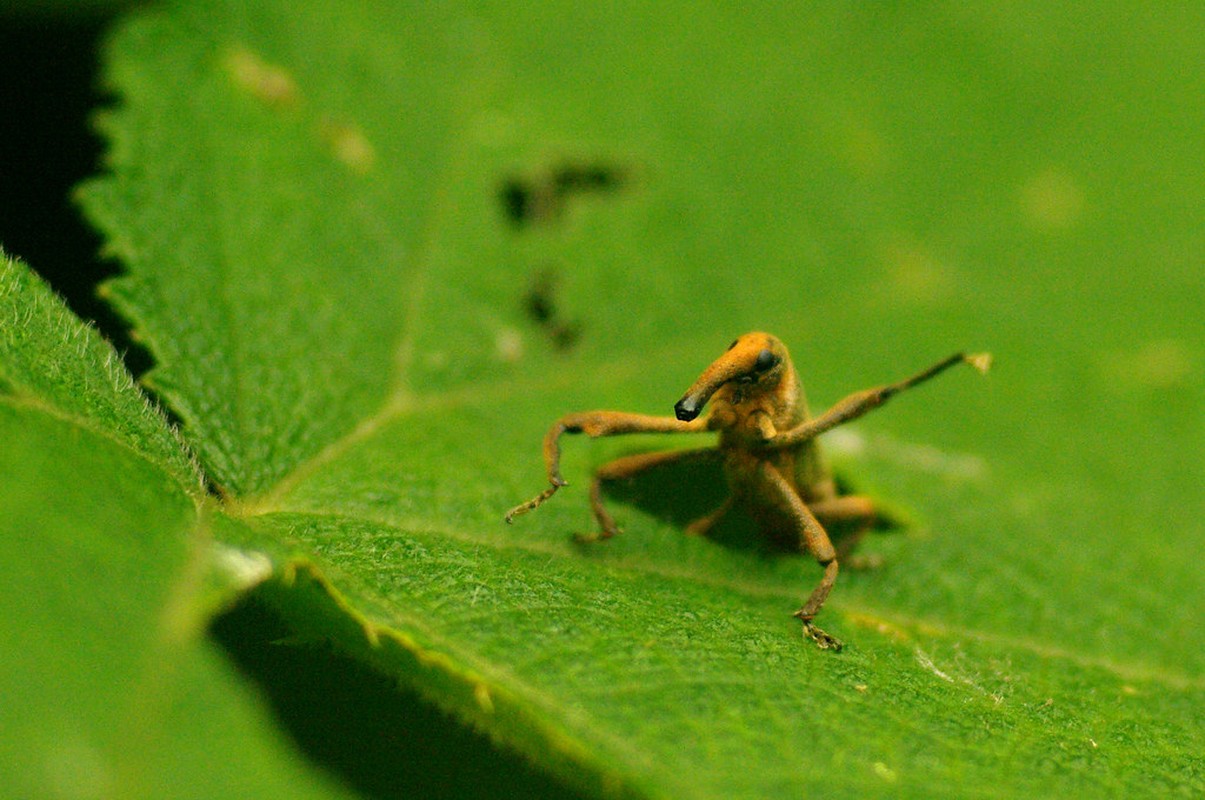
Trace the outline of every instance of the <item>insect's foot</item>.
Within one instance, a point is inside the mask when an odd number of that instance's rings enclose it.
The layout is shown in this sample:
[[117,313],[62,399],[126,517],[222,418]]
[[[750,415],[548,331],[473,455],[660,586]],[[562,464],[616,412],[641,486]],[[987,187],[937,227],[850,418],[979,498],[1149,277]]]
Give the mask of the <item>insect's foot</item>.
[[819,648],[825,650],[832,650],[838,653],[843,647],[843,643],[835,637],[827,633],[810,622],[804,622],[803,629],[804,636],[814,641]]
[[504,520],[507,524],[511,524],[515,517],[529,512],[537,508],[552,496],[561,487],[567,485],[567,482],[558,477],[554,477],[550,482],[550,487],[541,492],[530,500],[511,509],[504,515]]
[[588,544],[608,540],[620,532],[617,529],[613,531],[609,531],[604,529],[590,533],[576,533],[573,537],[574,541],[580,544]]
[[817,627],[811,620],[810,615],[805,615],[804,609],[800,609],[793,615],[803,622],[803,633],[806,638],[810,638],[821,649],[838,652],[843,648],[843,644],[840,640]]

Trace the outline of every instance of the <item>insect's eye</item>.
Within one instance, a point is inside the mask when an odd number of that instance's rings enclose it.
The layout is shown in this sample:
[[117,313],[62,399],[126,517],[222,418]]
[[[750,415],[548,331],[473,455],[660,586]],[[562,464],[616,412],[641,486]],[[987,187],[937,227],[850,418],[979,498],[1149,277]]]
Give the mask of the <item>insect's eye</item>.
[[756,372],[765,372],[780,363],[780,359],[768,349],[763,349],[758,355],[754,365]]

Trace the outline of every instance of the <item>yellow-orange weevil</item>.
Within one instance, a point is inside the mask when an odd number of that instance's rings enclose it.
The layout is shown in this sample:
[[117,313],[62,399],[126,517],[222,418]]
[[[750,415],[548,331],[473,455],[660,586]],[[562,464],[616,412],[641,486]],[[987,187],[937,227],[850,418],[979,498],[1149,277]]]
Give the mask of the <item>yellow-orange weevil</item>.
[[[850,394],[818,417],[810,417],[798,377],[783,342],[767,333],[753,331],[738,338],[707,368],[674,406],[675,418],[607,411],[593,411],[566,415],[553,424],[543,440],[543,452],[550,486],[532,499],[508,511],[506,521],[538,507],[566,483],[559,470],[561,434],[582,432],[592,437],[651,432],[676,433],[719,431],[717,447],[630,455],[605,464],[596,471],[589,496],[600,530],[598,538],[606,539],[620,532],[601,501],[601,482],[628,478],[646,469],[676,461],[711,455],[721,457],[731,493],[718,508],[686,526],[688,534],[705,534],[736,504],[744,506],[766,535],[787,533],[825,568],[821,580],[794,616],[802,620],[804,633],[824,649],[841,649],[841,642],[812,623],[836,581],[839,557],[822,523],[850,522],[859,527],[842,546],[842,557],[879,516],[871,499],[859,495],[840,495],[816,443],[816,437],[879,406],[892,397],[963,361],[986,373],[991,355],[957,353],[902,381]],[[698,416],[710,400],[710,414]]]

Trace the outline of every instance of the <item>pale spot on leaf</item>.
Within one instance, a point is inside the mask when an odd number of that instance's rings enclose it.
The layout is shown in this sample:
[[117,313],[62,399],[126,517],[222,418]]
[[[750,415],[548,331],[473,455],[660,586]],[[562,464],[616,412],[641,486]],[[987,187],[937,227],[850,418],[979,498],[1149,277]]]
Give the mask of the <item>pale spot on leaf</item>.
[[875,762],[873,765],[873,772],[879,777],[888,782],[895,782],[897,779],[897,773],[883,762]]
[[1183,385],[1196,368],[1194,356],[1183,342],[1173,339],[1160,339],[1146,342],[1133,351],[1114,353],[1106,359],[1105,366],[1106,376],[1110,383],[1131,387],[1145,387],[1168,389]]
[[863,612],[851,611],[846,613],[850,622],[860,627],[871,629],[895,641],[900,642],[908,641],[910,638],[907,632],[900,627],[877,616]]
[[1085,202],[1083,191],[1071,176],[1062,170],[1050,169],[1033,177],[1020,190],[1020,204],[1025,219],[1032,227],[1043,230],[1065,229],[1077,223],[1082,215]]
[[229,51],[224,60],[225,68],[238,87],[247,92],[264,104],[275,107],[285,107],[295,105],[299,99],[299,92],[295,82],[289,72],[280,66],[268,63],[250,50],[240,47]]
[[333,122],[328,120],[321,125],[321,136],[335,158],[357,172],[364,173],[370,170],[376,159],[375,149],[363,132],[354,125]]
[[505,362],[512,363],[517,361],[522,357],[524,350],[522,337],[519,332],[511,328],[506,328],[498,331],[495,340],[495,349],[499,359]]
[[935,303],[944,301],[954,296],[957,280],[955,270],[940,260],[917,242],[895,241],[884,248],[882,258],[886,269],[890,292],[897,300],[913,303]]

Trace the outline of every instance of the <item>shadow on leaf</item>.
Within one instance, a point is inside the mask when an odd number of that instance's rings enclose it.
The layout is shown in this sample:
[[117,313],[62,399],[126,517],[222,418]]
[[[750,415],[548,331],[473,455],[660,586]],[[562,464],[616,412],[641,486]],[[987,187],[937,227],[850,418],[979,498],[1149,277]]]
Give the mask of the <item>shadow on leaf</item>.
[[[729,493],[718,452],[714,457],[684,460],[652,468],[635,477],[603,483],[603,490],[611,506],[620,503],[632,505],[657,518],[683,530],[693,521],[719,507]],[[738,506],[720,520],[707,534],[707,538],[726,547],[754,552],[768,557],[798,551],[801,544],[792,531],[785,531],[763,534],[747,511]],[[905,527],[903,520],[888,511],[882,511],[871,530],[875,532],[893,532]],[[844,538],[855,531],[846,525],[829,525],[826,530],[837,547]],[[836,476],[839,494],[849,494],[857,491],[844,476]]]
[[210,632],[240,669],[260,687],[282,726],[306,756],[364,796],[374,798],[576,798],[581,796],[517,755],[498,749],[490,740],[382,674],[334,648],[318,642],[304,646],[284,644],[295,632],[275,612],[253,595],[215,620]]

